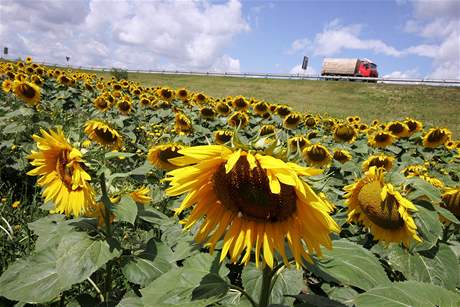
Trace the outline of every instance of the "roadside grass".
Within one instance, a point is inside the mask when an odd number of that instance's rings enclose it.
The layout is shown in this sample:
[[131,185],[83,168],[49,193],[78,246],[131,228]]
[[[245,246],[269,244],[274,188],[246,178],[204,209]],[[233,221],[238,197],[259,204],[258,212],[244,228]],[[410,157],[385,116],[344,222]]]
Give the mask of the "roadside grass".
[[[129,73],[129,80],[135,81],[145,86],[168,86],[174,88],[184,87],[190,90],[199,91],[211,96],[218,97],[241,95],[265,100],[271,103],[286,103],[299,111],[332,115],[341,118],[351,115],[357,115],[367,122],[377,119],[384,121],[396,120],[411,117],[422,121],[427,125],[446,127],[452,130],[456,139],[460,138],[460,87],[438,87],[422,85],[411,85],[375,84],[359,82],[339,81],[286,80],[275,79],[177,75],[138,73]],[[103,76],[110,77],[110,72],[98,73]]]

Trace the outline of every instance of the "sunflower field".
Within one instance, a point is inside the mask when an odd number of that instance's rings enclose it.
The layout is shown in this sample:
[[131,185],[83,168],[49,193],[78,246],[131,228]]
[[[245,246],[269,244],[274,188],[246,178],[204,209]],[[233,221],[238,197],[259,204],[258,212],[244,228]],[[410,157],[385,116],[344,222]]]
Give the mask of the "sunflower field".
[[0,305],[95,306],[460,306],[460,286],[460,143],[446,127],[431,127],[413,118],[364,122],[357,116],[334,118],[325,114],[300,113],[285,105],[242,96],[214,97],[182,88],[146,87],[128,80],[105,79],[92,74],[41,66],[28,58],[23,62],[0,62],[0,236]]

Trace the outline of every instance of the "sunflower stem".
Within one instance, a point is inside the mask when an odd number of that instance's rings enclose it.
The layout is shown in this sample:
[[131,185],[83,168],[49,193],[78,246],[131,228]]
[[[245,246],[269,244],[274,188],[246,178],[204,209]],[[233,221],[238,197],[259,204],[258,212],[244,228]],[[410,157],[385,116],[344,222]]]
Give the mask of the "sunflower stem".
[[260,295],[258,307],[264,307],[268,306],[272,287],[271,288],[271,283],[273,275],[273,272],[271,268],[267,266],[263,269],[263,272],[262,283]]
[[[106,239],[109,243],[112,238],[112,230],[110,221],[111,213],[111,206],[112,204],[108,196],[106,184],[105,175],[102,171],[101,178],[101,183],[102,201],[104,204],[105,210],[104,219],[106,231]],[[112,290],[112,263],[110,260],[106,265],[105,293],[104,298],[107,306],[108,306]]]

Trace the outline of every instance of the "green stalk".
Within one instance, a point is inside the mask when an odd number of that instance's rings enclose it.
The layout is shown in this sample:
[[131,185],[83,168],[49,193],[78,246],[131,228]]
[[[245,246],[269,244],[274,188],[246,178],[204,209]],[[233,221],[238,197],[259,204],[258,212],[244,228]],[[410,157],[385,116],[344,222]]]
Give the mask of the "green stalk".
[[270,295],[272,290],[271,283],[273,275],[273,271],[266,265],[264,269],[263,270],[262,284],[259,301],[259,307],[264,307],[268,306],[269,302]]
[[[104,205],[105,209],[104,219],[105,223],[106,235],[106,240],[109,241],[112,239],[112,229],[110,221],[111,213],[111,208],[112,204],[108,196],[105,178],[105,174],[102,172],[101,179],[101,183],[102,201]],[[112,290],[112,263],[110,260],[106,265],[105,293],[104,298],[105,298],[106,306],[108,306]]]

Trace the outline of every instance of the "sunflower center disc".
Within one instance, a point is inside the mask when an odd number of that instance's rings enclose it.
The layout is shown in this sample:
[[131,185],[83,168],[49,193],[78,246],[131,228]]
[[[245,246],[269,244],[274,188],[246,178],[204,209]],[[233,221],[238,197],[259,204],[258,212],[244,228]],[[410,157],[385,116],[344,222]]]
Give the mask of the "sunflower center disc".
[[95,128],[95,130],[94,130],[96,135],[105,142],[109,144],[115,143],[116,139],[115,137],[108,129],[104,131],[104,129],[100,128]]
[[177,148],[171,147],[169,147],[165,149],[160,151],[159,155],[159,159],[164,162],[171,163],[167,160],[173,158],[180,157],[183,155],[179,153],[178,154],[177,150],[173,150]]
[[221,165],[213,176],[214,188],[217,197],[226,208],[235,212],[240,212],[244,217],[258,221],[265,222],[280,222],[290,217],[296,210],[296,196],[294,187],[289,186],[281,183],[281,190],[280,194],[274,194],[270,192],[269,181],[265,170],[261,168],[259,164],[254,169],[250,170],[249,164],[245,157],[241,157],[231,171],[227,175],[225,172],[225,165]]
[[385,229],[399,229],[404,225],[404,221],[401,217],[398,211],[398,203],[394,196],[387,194],[387,198],[383,202],[381,199],[381,189],[380,182],[374,181],[367,184],[362,187],[358,195],[359,205],[367,216],[372,222]]
[[346,126],[342,126],[337,129],[336,136],[340,139],[347,142],[353,139],[354,135],[354,133],[353,128]]
[[310,159],[310,160],[319,162],[323,161],[326,157],[326,153],[325,153],[324,149],[323,149],[319,147],[315,147],[309,151],[307,153]]
[[22,88],[22,93],[25,97],[30,99],[34,97],[36,92],[35,91],[32,87],[26,84],[24,84]]
[[428,139],[429,142],[432,143],[440,141],[444,136],[444,135],[445,134],[438,130],[436,130],[429,134]]
[[377,134],[375,138],[376,142],[382,143],[388,141],[390,137],[388,134]]

